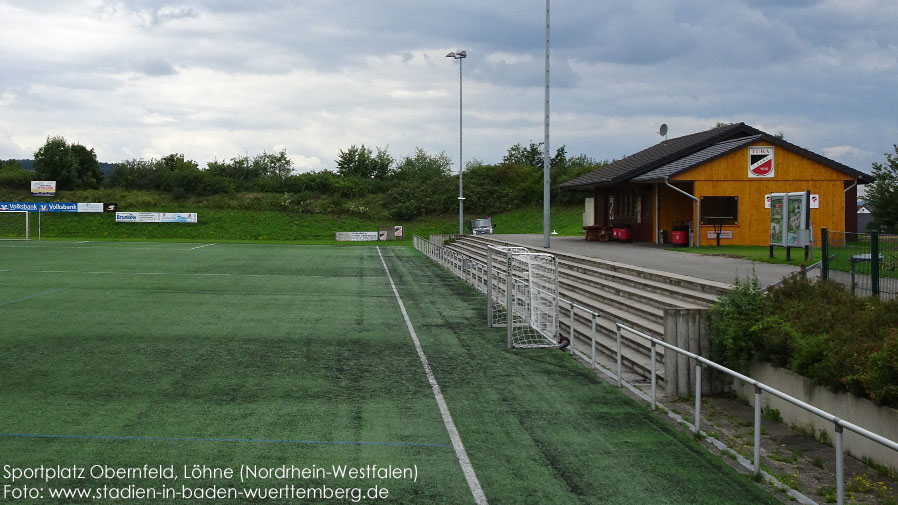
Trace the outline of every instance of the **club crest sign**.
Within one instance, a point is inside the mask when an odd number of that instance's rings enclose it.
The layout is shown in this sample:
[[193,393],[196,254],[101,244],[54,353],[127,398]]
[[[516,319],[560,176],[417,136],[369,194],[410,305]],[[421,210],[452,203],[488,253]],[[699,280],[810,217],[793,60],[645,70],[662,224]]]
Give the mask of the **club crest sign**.
[[774,178],[774,147],[748,147],[749,157],[748,178]]

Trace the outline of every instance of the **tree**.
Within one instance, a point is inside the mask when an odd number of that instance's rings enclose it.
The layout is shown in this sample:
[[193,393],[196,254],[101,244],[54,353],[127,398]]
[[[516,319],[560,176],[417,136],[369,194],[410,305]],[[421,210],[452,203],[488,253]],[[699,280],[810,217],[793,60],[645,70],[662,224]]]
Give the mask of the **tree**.
[[293,173],[293,164],[286,151],[283,149],[276,154],[264,152],[254,157],[252,163],[256,173],[263,178],[276,180],[280,182],[284,180]]
[[405,157],[392,175],[390,189],[385,193],[383,203],[389,214],[394,219],[407,220],[418,216],[439,214],[449,212],[457,202],[455,194],[457,184],[451,175],[451,159],[445,153],[431,154],[418,148],[413,156]]
[[872,166],[875,182],[867,187],[866,195],[868,202],[873,208],[873,216],[872,227],[884,228],[893,231],[898,231],[898,145],[893,145],[894,153],[885,153],[886,163],[873,162]]
[[15,189],[25,189],[29,187],[29,183],[32,178],[32,173],[24,168],[17,160],[11,159],[6,162],[0,161],[0,186]]
[[82,188],[94,189],[99,188],[103,180],[104,175],[100,168],[94,148],[88,150],[85,146],[78,144],[72,144],[70,147],[72,154],[77,164],[76,171],[79,181],[79,187]]
[[[530,142],[529,146],[525,147],[520,144],[516,144],[508,149],[507,153],[503,158],[502,163],[510,164],[531,166],[542,170],[544,165],[543,154],[543,142],[538,143]],[[566,163],[566,147],[563,145],[556,150],[556,154],[550,158],[550,170]]]
[[355,176],[365,178],[370,178],[383,179],[390,173],[394,160],[388,153],[386,148],[376,147],[376,154],[369,148],[363,144],[359,147],[353,145],[345,151],[340,150],[336,161],[337,171],[341,176],[348,177]]
[[65,190],[79,188],[80,181],[78,175],[78,160],[71,148],[62,136],[48,137],[44,145],[34,152],[34,164],[35,174],[38,180],[56,180],[58,189]]
[[103,174],[100,168],[94,148],[89,149],[79,144],[70,144],[61,136],[48,138],[44,145],[34,153],[34,167],[36,178],[44,180],[56,180],[58,188],[62,190],[86,188],[91,189],[98,188],[103,180]]

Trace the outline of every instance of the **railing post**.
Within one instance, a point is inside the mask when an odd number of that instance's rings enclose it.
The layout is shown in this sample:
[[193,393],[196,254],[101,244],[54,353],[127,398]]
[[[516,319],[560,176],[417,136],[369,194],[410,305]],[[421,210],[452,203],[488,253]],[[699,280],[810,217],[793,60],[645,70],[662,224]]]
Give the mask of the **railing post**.
[[651,342],[650,364],[651,363],[650,369],[651,377],[651,406],[652,410],[656,410],[656,344],[653,339]]
[[835,426],[834,445],[836,453],[836,460],[835,464],[836,468],[836,483],[837,505],[844,505],[844,466],[843,443],[843,428],[836,419]]
[[873,296],[879,296],[880,292],[880,279],[879,275],[880,269],[879,242],[879,233],[874,231],[871,235],[871,287]]
[[487,250],[487,265],[486,269],[487,279],[486,291],[487,323],[487,327],[492,327],[493,323],[492,310],[492,277],[491,273],[492,267],[492,249],[488,247]]
[[596,322],[597,314],[593,312],[591,318],[591,357],[592,363],[594,370],[597,369],[596,356]]
[[695,366],[695,389],[696,393],[695,404],[695,418],[694,431],[696,434],[700,433],[700,422],[701,400],[701,375],[702,371],[701,364],[697,362]]
[[822,265],[821,276],[823,280],[829,280],[829,244],[828,229],[824,226],[821,230],[821,241],[822,261]]
[[571,350],[573,350],[574,340],[574,302],[570,300],[570,321],[569,326],[570,332],[569,341],[570,339]]
[[760,471],[760,448],[761,426],[761,389],[755,385],[754,402],[754,456],[753,460],[754,466],[754,474],[757,475]]
[[617,376],[618,388],[622,387],[622,362],[621,331],[621,327],[616,325],[617,333],[616,331],[617,341]]

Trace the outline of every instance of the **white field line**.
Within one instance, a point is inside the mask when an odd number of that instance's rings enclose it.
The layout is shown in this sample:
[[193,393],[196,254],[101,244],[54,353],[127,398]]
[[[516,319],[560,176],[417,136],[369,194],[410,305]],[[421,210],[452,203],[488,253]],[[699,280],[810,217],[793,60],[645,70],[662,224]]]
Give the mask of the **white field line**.
[[206,244],[194,247],[188,249],[186,250],[191,251],[215,245],[214,243],[209,243],[211,244]]
[[[0,273],[7,273],[72,274],[101,275],[127,275],[150,276],[188,276],[211,277],[258,277],[262,278],[271,277],[317,278],[324,278],[333,279],[334,275],[304,275],[282,274],[247,274],[225,273],[189,273],[167,272],[127,272],[105,271],[86,271],[64,270],[28,270],[14,271],[6,269],[7,270],[0,270]],[[351,276],[351,278],[362,279],[383,279],[379,276]]]
[[459,462],[475,501],[479,505],[488,505],[487,501],[465,449],[448,407],[412,324],[378,245],[376,248],[386,274],[399,306],[421,362],[431,386],[443,420]]
[[60,291],[60,289],[51,289],[46,291],[39,293],[4,302],[0,302],[0,306],[4,306],[24,301],[43,296],[54,293]]

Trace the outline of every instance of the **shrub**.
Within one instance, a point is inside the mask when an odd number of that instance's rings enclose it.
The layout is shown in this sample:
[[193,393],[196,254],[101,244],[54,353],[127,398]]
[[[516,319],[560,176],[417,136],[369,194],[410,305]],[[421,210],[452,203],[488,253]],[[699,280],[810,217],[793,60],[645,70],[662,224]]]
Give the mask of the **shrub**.
[[875,298],[856,298],[841,285],[829,282],[812,283],[805,279],[790,280],[765,296],[756,279],[736,282],[732,291],[721,298],[710,310],[710,334],[713,358],[730,367],[744,371],[752,360],[759,359],[791,370],[833,390],[844,391],[870,399],[879,404],[898,407],[898,300],[883,302]]
[[767,300],[757,278],[753,277],[745,281],[736,280],[731,291],[721,297],[709,311],[710,323],[710,336],[713,358],[737,370],[745,371],[752,360],[759,356],[761,349],[754,337],[756,333],[751,330],[760,323],[766,311]]

